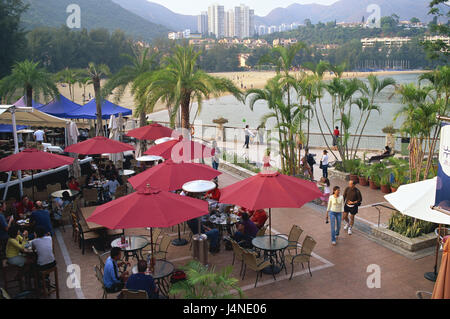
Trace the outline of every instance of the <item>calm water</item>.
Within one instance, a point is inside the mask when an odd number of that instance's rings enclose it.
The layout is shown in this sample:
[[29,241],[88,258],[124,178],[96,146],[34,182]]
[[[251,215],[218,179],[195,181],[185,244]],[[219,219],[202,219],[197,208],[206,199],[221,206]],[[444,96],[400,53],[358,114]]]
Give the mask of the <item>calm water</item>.
[[[249,106],[238,102],[233,96],[227,96],[207,101],[203,103],[202,112],[197,116],[196,121],[200,121],[205,125],[212,125],[215,118],[222,117],[226,118],[230,122],[225,126],[242,127],[247,124],[252,128],[256,128],[260,124],[262,116],[269,112],[266,103],[262,101],[257,103],[253,111],[250,110]],[[401,124],[401,118],[394,124],[393,119],[395,115],[402,106],[398,95],[393,95],[394,91],[394,87],[389,87],[382,92],[376,100],[375,104],[379,105],[381,110],[380,114],[373,111],[366,128],[364,134],[371,135],[384,135],[381,131],[386,125],[393,124],[397,129]],[[397,84],[417,83],[419,74],[405,74],[390,76],[396,80]],[[331,119],[331,98],[328,94],[321,100],[325,115],[327,119]],[[150,118],[157,121],[168,121],[168,116],[167,111],[151,114]],[[352,127],[356,128],[360,117],[359,111],[352,111]],[[320,132],[316,117],[312,119],[311,126],[311,132]],[[191,122],[194,117],[198,106],[194,104],[191,111]],[[266,125],[269,129],[274,126],[275,121],[269,120]],[[385,78],[380,75],[380,79]],[[362,80],[367,81],[364,77]]]

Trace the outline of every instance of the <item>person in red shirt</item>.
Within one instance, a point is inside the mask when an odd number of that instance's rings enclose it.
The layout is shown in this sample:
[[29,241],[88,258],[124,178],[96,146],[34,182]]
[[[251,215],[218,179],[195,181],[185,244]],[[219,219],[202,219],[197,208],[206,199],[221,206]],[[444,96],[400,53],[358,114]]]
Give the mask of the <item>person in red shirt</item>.
[[333,146],[336,147],[337,147],[338,139],[340,135],[340,132],[338,126],[336,126],[333,132]]
[[219,201],[221,193],[220,192],[219,188],[217,186],[216,188],[208,192],[207,193],[207,197],[213,200],[218,201]]
[[263,209],[258,209],[260,210],[256,210],[252,215],[250,219],[258,228],[261,228],[265,223],[268,217],[268,216],[265,210]]
[[73,176],[72,175],[69,179],[69,181],[67,185],[70,190],[79,191],[80,191],[80,186],[79,184]]
[[22,197],[22,201],[16,203],[15,206],[17,215],[22,219],[24,218],[24,214],[32,211],[34,207],[34,205],[32,201],[28,198],[29,197],[25,195]]

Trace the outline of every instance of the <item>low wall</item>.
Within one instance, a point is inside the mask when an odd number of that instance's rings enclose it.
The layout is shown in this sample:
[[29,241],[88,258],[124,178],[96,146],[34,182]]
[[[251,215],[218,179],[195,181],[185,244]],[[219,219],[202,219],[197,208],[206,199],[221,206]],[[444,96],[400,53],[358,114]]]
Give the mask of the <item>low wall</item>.
[[371,227],[372,235],[376,238],[394,245],[409,252],[416,252],[428,248],[435,246],[437,241],[435,233],[426,234],[416,238],[410,238],[406,237],[388,229],[377,227]]

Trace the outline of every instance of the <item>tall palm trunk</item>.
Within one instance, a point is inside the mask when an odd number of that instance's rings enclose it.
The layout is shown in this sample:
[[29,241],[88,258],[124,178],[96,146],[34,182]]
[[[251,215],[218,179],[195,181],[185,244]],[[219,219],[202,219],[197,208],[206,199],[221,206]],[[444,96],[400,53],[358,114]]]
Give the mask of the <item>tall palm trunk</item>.
[[[145,111],[141,111],[139,114],[139,127],[143,127],[146,126],[147,122],[146,115]],[[147,147],[146,141],[144,140],[140,140],[139,143],[140,143],[140,147],[141,153],[145,152]]]
[[101,97],[100,94],[101,86],[100,82],[100,78],[96,77],[93,79],[93,83],[96,101],[97,124],[96,132],[96,136],[103,136],[102,121]]
[[185,130],[183,130],[183,134],[185,138],[186,138],[190,137],[185,135],[189,135],[190,129],[190,94],[186,93],[184,93],[181,102],[181,128]]
[[33,89],[31,86],[27,85],[26,90],[26,97],[27,101],[26,102],[28,107],[32,107]]

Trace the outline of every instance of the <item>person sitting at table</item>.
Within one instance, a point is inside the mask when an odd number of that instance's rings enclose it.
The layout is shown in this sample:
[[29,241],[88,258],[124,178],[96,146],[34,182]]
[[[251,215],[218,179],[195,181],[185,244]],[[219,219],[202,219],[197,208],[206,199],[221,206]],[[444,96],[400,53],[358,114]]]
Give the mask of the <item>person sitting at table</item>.
[[30,219],[31,224],[34,229],[39,228],[43,228],[45,232],[45,234],[53,235],[53,230],[49,211],[43,208],[42,203],[41,201],[37,201],[36,206],[31,214]]
[[118,181],[117,175],[113,175],[103,187],[104,187],[105,191],[105,197],[107,200],[111,200],[113,196],[116,191],[117,187],[121,185],[120,184]]
[[70,176],[69,179],[68,183],[67,185],[70,190],[79,191],[80,191],[80,186],[78,182],[77,181],[74,176]]
[[188,226],[194,235],[199,233],[198,225],[200,220],[201,229],[201,233],[206,235],[208,239],[210,242],[210,249],[209,249],[211,253],[216,253],[220,252],[220,247],[219,230],[217,229],[212,229],[204,225],[201,221],[200,217],[198,218],[192,219],[188,221],[187,222]]
[[29,213],[33,211],[34,205],[27,195],[24,195],[21,201],[16,203],[15,205],[16,213],[19,219],[23,219],[24,218],[26,213]]
[[238,225],[238,231],[233,235],[234,240],[238,242],[238,243],[242,242],[242,246],[247,247],[252,247],[251,241],[256,235],[258,231],[258,227],[251,221],[248,214],[247,213],[243,213],[241,218],[241,222]]
[[212,190],[211,190],[206,193],[206,197],[215,201],[219,201],[221,193],[219,189],[218,183],[216,180],[215,183],[216,187]]
[[255,211],[254,212],[250,218],[251,221],[259,228],[263,227],[265,223],[268,218],[268,216],[265,210],[264,209],[260,209]]
[[93,172],[89,177],[87,180],[87,183],[90,184],[94,183],[94,182],[99,180],[99,177],[97,173],[95,172]]
[[32,241],[31,243],[33,251],[35,251],[37,255],[37,259],[36,264],[38,271],[43,271],[52,268],[56,265],[56,261],[53,252],[53,244],[52,237],[48,235],[48,234],[44,228],[38,225],[35,230],[35,234],[37,238]]
[[6,248],[6,256],[8,264],[17,266],[21,268],[31,263],[31,260],[26,258],[22,253],[24,252],[25,246],[28,242],[28,232],[26,231],[23,232],[23,236],[21,235],[18,226],[13,226],[8,230],[9,237]]
[[[129,272],[124,272],[119,276],[119,265],[118,261],[121,260],[121,249],[118,247],[113,247],[111,250],[110,255],[107,259],[105,263],[104,270],[103,281],[105,288],[108,293],[113,293],[121,291],[124,287],[124,283],[125,283]],[[119,263],[123,265],[123,262]]]
[[158,299],[158,289],[155,284],[153,277],[151,275],[147,275],[146,272],[148,266],[146,260],[139,260],[137,265],[138,273],[136,274],[132,274],[128,279],[126,283],[126,289],[136,291],[141,290],[146,291],[149,299]]
[[61,220],[62,216],[63,209],[72,202],[72,199],[69,192],[65,190],[62,194],[62,198],[58,197],[53,198],[54,207],[53,214],[52,216],[53,220],[57,221]]
[[0,255],[3,255],[4,252],[6,247],[9,236],[8,231],[12,224],[14,220],[14,216],[10,216],[8,219],[5,214],[6,212],[6,203],[2,201],[0,201]]

